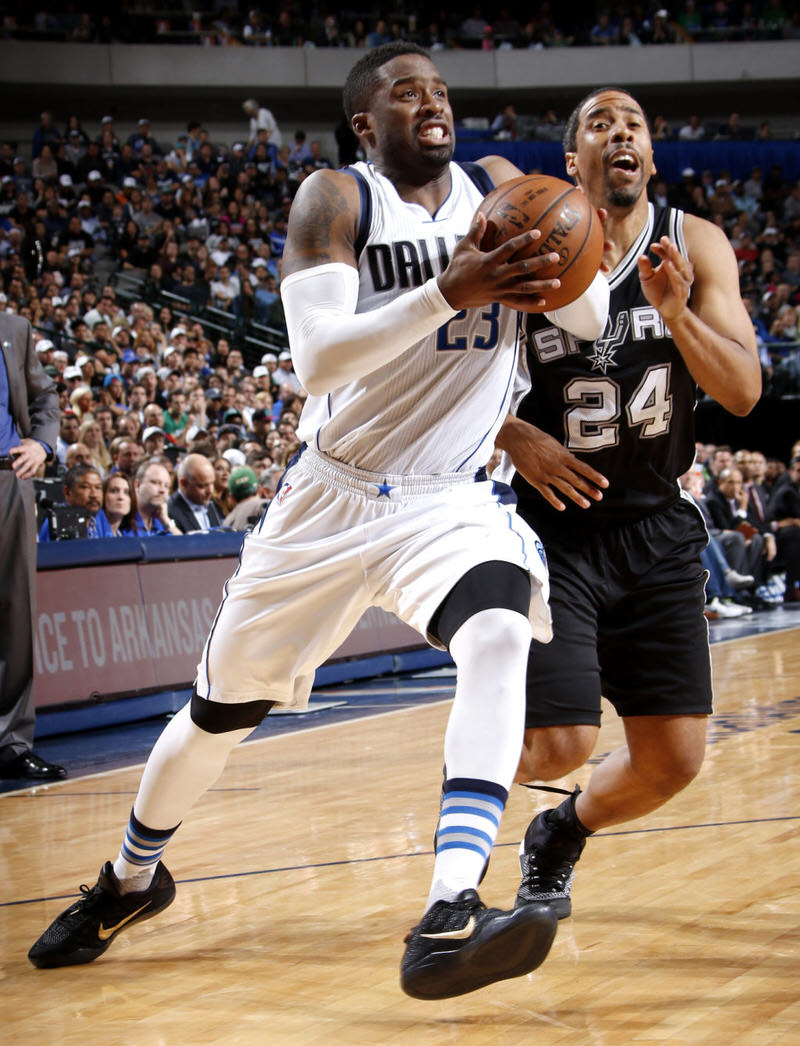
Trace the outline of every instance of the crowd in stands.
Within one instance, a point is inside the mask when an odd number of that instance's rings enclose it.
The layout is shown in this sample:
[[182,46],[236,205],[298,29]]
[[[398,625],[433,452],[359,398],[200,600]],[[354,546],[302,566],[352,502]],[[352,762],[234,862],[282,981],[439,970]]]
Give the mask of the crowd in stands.
[[[176,142],[157,142],[144,116],[131,136],[121,136],[109,116],[91,133],[74,114],[62,125],[45,112],[31,137],[29,162],[12,142],[0,143],[0,307],[30,319],[40,361],[57,382],[63,414],[55,461],[40,482],[41,541],[70,536],[145,536],[253,525],[275,492],[281,472],[298,447],[296,429],[306,394],[293,370],[279,294],[282,254],[291,202],[302,179],[333,162],[300,130],[286,144],[269,111],[252,98],[242,104],[250,121],[249,138],[226,145],[213,143],[200,123],[192,120]],[[800,396],[800,185],[787,182],[780,171],[755,168],[742,183],[723,171],[684,171],[679,185],[653,181],[650,195],[717,222],[728,234],[739,262],[742,292],[757,332],[767,397]],[[759,453],[698,449],[698,468],[704,470],[700,501],[728,480],[722,469],[738,467],[745,490],[764,488],[759,534],[743,540],[739,526],[708,525],[719,532],[719,577],[718,608],[765,605],[795,595],[800,506],[772,500],[771,473],[747,471]],[[800,489],[799,445],[781,466],[788,497]]]
[[710,539],[702,558],[709,575],[706,587],[706,614],[710,619],[738,617],[777,603],[800,610],[800,444],[798,440],[790,450],[788,468],[782,460],[767,457],[759,451],[697,443],[695,464],[680,480],[685,493],[696,502],[703,514]]
[[482,49],[665,44],[716,41],[800,39],[800,16],[792,0],[679,0],[670,11],[661,1],[609,4],[577,0],[565,10],[547,0],[531,5],[510,3],[497,9],[477,4],[467,9],[400,0],[383,10],[348,8],[334,14],[324,5],[285,2],[278,7],[234,0],[209,3],[199,0],[191,4],[178,0],[130,0],[112,8],[97,3],[28,5],[17,1],[4,4],[3,31],[6,38],[73,41],[83,43],[178,43],[210,46],[373,47],[394,39],[410,39],[432,49],[455,48]]

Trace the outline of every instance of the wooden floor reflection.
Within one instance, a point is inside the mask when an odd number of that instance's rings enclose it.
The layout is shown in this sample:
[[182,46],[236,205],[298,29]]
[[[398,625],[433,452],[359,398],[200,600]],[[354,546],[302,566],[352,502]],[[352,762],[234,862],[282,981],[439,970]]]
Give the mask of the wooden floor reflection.
[[[200,1046],[222,1044],[294,1046],[424,1043],[624,1046],[633,1043],[795,1046],[800,1040],[800,848],[798,793],[800,733],[800,630],[729,642],[713,649],[716,704],[705,767],[693,785],[660,812],[590,840],[575,879],[575,915],[562,923],[550,957],[537,973],[450,1001],[427,1004],[406,998],[398,987],[398,966],[404,933],[417,918],[428,887],[447,704],[441,703],[248,744],[236,752],[216,789],[202,800],[168,850],[168,864],[180,884],[173,907],[122,938],[93,966],[37,971],[27,964],[26,949],[82,882],[93,882],[102,861],[115,855],[141,771],[125,770],[0,797],[0,979],[4,1040],[73,1046]],[[482,894],[489,904],[510,906],[518,883],[516,844],[534,810],[547,800],[517,788],[512,796]],[[608,714],[594,758],[621,742],[620,724]],[[589,766],[574,778],[584,783]]]

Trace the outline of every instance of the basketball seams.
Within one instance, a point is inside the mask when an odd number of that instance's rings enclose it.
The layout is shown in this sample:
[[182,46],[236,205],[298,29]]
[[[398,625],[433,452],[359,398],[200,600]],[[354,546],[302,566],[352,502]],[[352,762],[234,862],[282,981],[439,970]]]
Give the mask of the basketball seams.
[[[519,253],[519,257],[537,257],[552,251],[559,255],[559,261],[548,265],[541,277],[560,279],[563,287],[547,293],[546,299],[554,298],[550,308],[560,308],[565,302],[558,299],[571,293],[568,282],[577,276],[577,287],[581,286],[592,271],[596,254],[602,255],[602,226],[594,209],[579,187],[547,175],[523,175],[500,185],[485,198],[479,209],[487,217],[488,225],[481,244],[482,250],[492,250],[526,229],[539,228],[543,240],[533,242]],[[580,193],[581,199],[571,200],[575,193]],[[537,206],[543,208],[536,214]]]

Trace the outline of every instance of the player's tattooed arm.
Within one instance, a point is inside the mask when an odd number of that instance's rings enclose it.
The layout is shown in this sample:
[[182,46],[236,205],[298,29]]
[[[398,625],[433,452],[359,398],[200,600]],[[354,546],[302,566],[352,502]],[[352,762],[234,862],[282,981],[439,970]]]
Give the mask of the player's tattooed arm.
[[340,172],[321,170],[302,183],[291,209],[286,245],[283,256],[282,271],[283,276],[302,269],[334,262],[342,262],[355,265],[354,245],[360,212],[360,198],[357,185],[353,178]]

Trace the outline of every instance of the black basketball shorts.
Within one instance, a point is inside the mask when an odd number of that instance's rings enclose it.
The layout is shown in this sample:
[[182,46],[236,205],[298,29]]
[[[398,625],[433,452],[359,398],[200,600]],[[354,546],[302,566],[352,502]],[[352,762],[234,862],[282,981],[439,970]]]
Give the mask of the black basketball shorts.
[[708,538],[698,509],[682,498],[659,513],[621,527],[585,531],[579,540],[545,541],[550,577],[554,639],[548,644],[532,643],[527,680],[527,727],[573,724],[600,724],[602,694],[622,716],[710,714],[712,698],[708,629],[704,614],[706,573],[699,558]]

